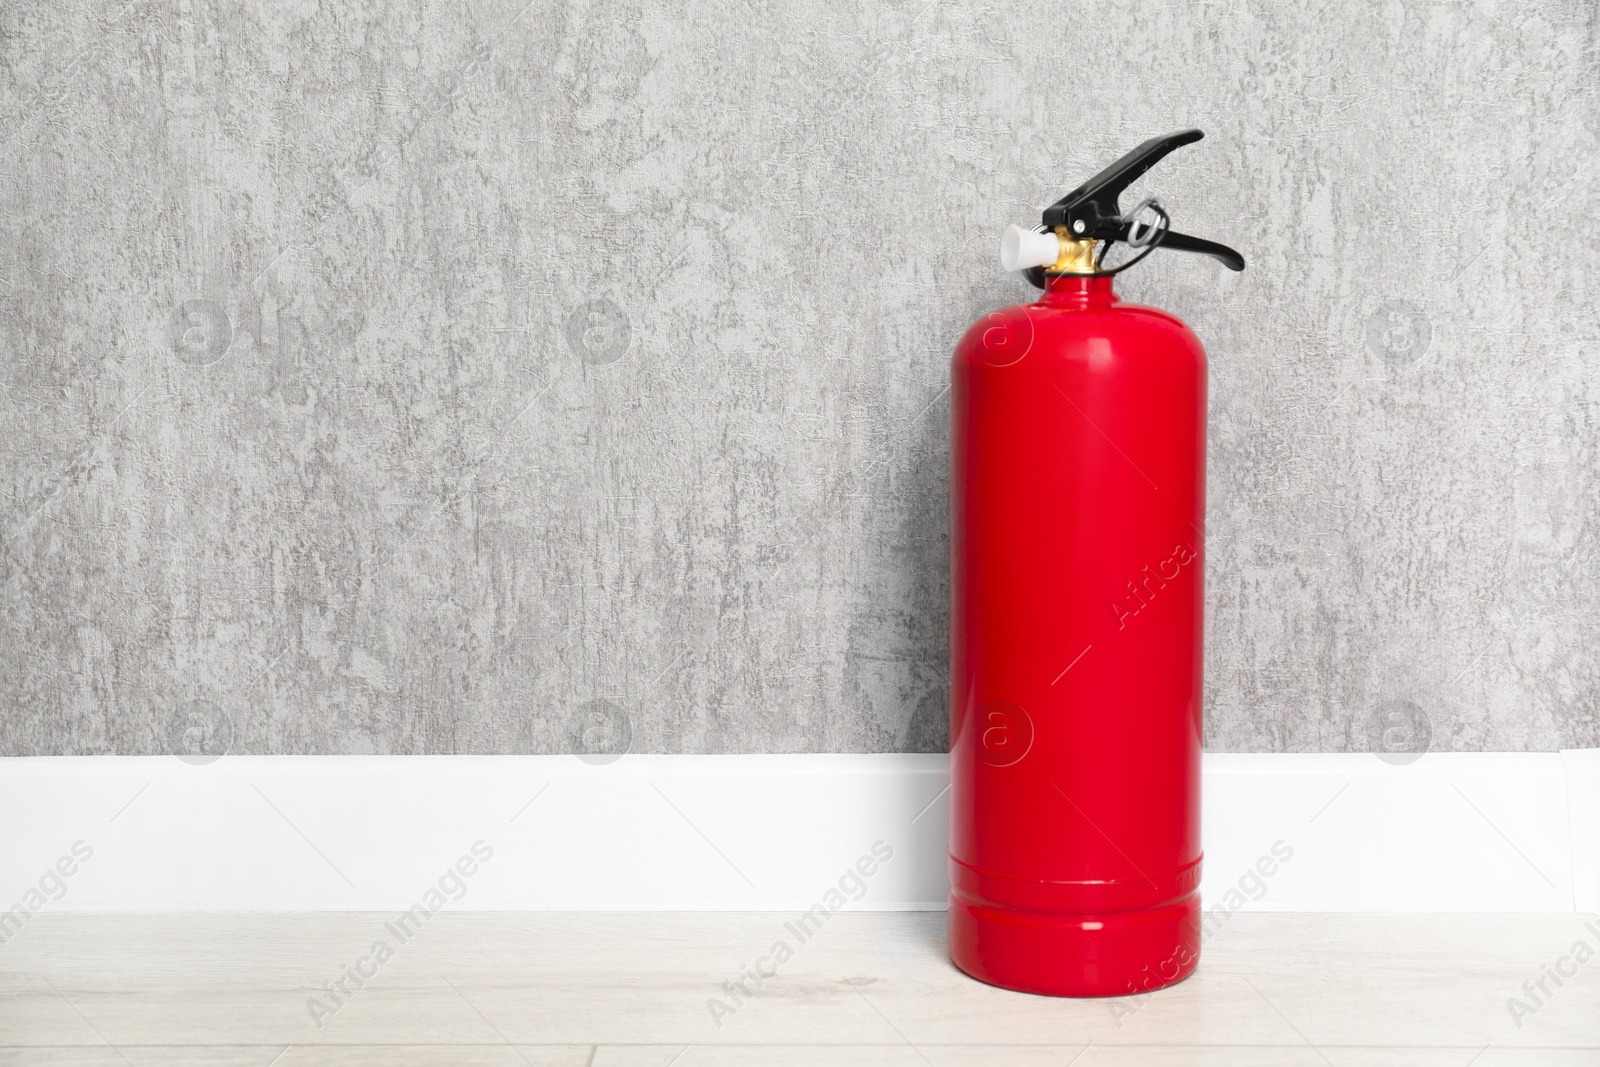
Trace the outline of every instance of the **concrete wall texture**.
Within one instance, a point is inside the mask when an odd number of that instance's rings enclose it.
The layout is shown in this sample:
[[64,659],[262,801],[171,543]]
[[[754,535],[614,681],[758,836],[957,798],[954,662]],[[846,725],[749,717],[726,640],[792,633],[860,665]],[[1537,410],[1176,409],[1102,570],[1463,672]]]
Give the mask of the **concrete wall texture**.
[[1240,247],[1251,269],[1235,276],[1208,260],[1158,253],[1120,286],[1189,320],[1211,353],[1207,746],[1230,751],[1362,751],[1385,724],[1419,729],[1435,750],[1540,750],[1599,744],[1600,296],[1597,10],[1592,0],[1332,0],[1320,9],[1253,2],[1021,3],[660,0],[304,3],[101,0],[83,6],[9,2],[0,13],[0,388],[0,753],[352,753],[938,751],[946,742],[948,350],[971,320],[1033,292],[996,267],[997,235],[1146,137],[1193,125],[1208,132],[1134,188],[1160,194],[1181,229]]

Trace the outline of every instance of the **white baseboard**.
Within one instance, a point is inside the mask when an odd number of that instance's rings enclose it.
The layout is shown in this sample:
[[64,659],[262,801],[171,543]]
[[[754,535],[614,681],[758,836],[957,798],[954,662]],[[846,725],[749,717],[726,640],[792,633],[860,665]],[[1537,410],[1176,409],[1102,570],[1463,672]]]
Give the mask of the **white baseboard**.
[[[813,904],[880,840],[893,849],[856,908],[943,908],[946,893],[946,758],[911,755],[631,756],[601,766],[568,756],[448,757],[227,757],[200,767],[167,756],[0,759],[0,910],[20,903],[24,910],[400,910],[418,901],[463,857],[492,848],[492,859],[461,864],[474,873],[444,878],[451,908],[467,909],[802,909]],[[1206,755],[1204,766],[1205,899],[1209,908],[1236,890],[1251,910],[1600,912],[1600,749],[1543,754],[1430,754],[1407,766],[1388,765],[1372,755]],[[1250,875],[1257,859],[1281,841],[1294,852],[1268,879]]]

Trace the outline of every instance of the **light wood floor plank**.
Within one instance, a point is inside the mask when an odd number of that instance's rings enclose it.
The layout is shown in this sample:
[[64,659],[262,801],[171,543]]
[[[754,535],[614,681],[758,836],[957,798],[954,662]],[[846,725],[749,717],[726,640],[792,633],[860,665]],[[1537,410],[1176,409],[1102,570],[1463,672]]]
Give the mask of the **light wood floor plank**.
[[[774,913],[445,914],[404,944],[384,929],[388,916],[365,914],[41,915],[0,949],[0,1064],[314,1064],[527,1064],[545,1067],[689,1067],[735,1063],[980,1065],[1225,1064],[1376,1065],[1398,1067],[1600,1064],[1600,957],[1582,965],[1517,1025],[1506,1003],[1581,939],[1597,942],[1576,916],[1239,914],[1207,942],[1200,973],[1175,988],[1138,1000],[1068,1001],[1010,993],[971,981],[947,962],[941,914],[844,912],[803,945]],[[394,942],[395,954],[318,1024],[307,1005],[363,955],[378,938]],[[751,998],[725,988],[783,938],[796,952]],[[729,1009],[714,1019],[712,998]]]

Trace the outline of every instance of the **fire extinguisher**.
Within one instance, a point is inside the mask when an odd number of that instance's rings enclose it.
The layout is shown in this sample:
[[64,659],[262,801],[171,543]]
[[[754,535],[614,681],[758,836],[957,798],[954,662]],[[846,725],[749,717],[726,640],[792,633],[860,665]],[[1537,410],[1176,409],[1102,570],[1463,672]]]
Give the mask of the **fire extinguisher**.
[[1124,214],[1118,196],[1167,153],[1204,135],[1190,130],[1149,140],[1045,210],[1037,230],[1011,226],[1002,240],[1002,263],[1045,291],[1037,302],[992,312],[965,333],[952,358],[952,508],[950,953],[962,971],[994,985],[1040,994],[1089,997],[1137,994],[1181,981],[1197,967],[1200,945],[1200,844],[1206,360],[1200,341],[1178,318],[1157,309],[1119,302],[1111,276],[1159,248],[1203,253],[1238,272],[1245,261],[1231,248],[1173,231],[1166,211],[1153,198]]

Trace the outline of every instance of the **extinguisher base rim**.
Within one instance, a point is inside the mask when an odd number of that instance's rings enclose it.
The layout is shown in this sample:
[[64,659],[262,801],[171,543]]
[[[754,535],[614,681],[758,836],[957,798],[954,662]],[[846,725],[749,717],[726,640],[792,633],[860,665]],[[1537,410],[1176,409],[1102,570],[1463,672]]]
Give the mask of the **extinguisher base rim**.
[[1201,937],[1201,900],[1197,891],[1183,899],[1157,908],[1094,914],[1069,914],[1000,908],[951,894],[949,917],[949,943],[952,962],[966,974],[987,984],[1016,991],[1058,997],[1091,998],[1139,995],[1174,985],[1191,975],[1198,966]]

